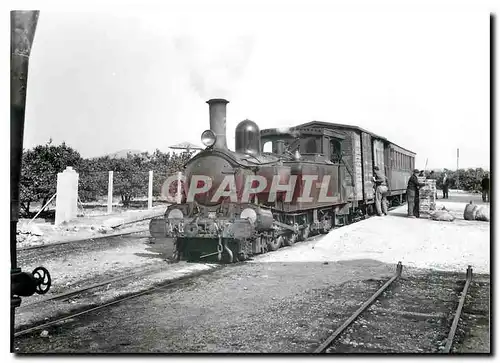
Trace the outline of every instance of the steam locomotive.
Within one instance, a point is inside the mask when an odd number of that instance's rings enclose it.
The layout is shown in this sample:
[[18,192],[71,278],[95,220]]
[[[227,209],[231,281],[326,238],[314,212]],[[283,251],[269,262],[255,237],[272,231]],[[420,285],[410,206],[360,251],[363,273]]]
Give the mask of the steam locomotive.
[[250,120],[241,121],[235,129],[235,151],[228,150],[226,139],[226,108],[228,101],[223,99],[209,99],[210,129],[203,132],[202,141],[206,148],[188,161],[184,167],[181,200],[169,206],[163,217],[150,220],[150,233],[153,238],[174,238],[174,259],[181,260],[221,261],[228,263],[244,260],[254,255],[276,250],[303,240],[314,234],[327,233],[330,229],[357,221],[373,213],[375,193],[373,182],[373,167],[378,166],[388,178],[388,202],[401,203],[406,199],[406,186],[414,165],[415,154],[379,136],[355,126],[315,121],[284,129],[275,128],[260,130],[257,124]]

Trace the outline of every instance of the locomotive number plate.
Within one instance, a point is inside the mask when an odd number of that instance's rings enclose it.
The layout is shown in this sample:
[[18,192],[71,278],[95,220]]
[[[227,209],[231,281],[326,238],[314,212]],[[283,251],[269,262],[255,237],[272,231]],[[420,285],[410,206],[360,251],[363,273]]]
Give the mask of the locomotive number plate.
[[216,212],[209,212],[208,214],[208,218],[210,218],[215,219],[216,217]]

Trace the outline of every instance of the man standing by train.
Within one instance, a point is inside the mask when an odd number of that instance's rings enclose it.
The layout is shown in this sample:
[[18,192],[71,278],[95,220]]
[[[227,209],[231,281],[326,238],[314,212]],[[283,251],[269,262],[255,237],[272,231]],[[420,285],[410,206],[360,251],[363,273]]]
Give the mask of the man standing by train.
[[483,178],[481,182],[482,192],[482,198],[483,202],[489,202],[490,200],[490,195],[489,197],[490,191],[489,193],[490,187],[490,181],[489,176],[487,173]]
[[378,166],[374,166],[374,175],[373,180],[375,184],[375,202],[377,214],[382,217],[382,213],[387,216],[388,200],[387,202],[388,184],[388,180],[386,176],[381,172]]
[[418,179],[419,171],[418,169],[414,169],[412,174],[408,182],[407,189],[408,214],[408,218],[419,218],[419,190],[421,186],[425,185],[424,183],[420,183]]
[[449,185],[449,179],[446,172],[445,174],[444,172],[443,182],[442,180],[443,188],[443,199],[448,199]]

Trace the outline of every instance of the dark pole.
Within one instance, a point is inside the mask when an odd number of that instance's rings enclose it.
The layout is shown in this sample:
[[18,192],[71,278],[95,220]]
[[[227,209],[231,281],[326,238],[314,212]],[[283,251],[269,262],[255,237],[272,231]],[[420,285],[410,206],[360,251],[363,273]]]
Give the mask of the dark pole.
[[[11,103],[11,173],[10,181],[11,187],[11,225],[10,230],[11,234],[10,238],[11,256],[11,275],[21,272],[17,265],[17,241],[16,236],[19,211],[19,185],[21,174],[21,169],[24,129],[26,96],[29,58],[39,15],[39,11],[11,11],[11,89],[10,93]],[[14,295],[11,289],[11,351],[13,353],[15,308],[21,305],[21,298]]]

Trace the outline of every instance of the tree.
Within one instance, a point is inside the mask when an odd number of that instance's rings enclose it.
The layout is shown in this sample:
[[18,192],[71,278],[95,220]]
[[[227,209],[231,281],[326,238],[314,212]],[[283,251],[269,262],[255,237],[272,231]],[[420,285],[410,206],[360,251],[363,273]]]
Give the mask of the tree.
[[[150,162],[150,166],[151,170],[154,170],[153,195],[159,196],[161,193],[162,187],[167,178],[184,169],[184,166],[194,153],[192,152],[186,152],[178,154],[163,153],[157,149],[152,155]],[[176,190],[177,188],[175,181],[171,186],[171,189]]]
[[111,163],[110,158],[108,156],[104,157],[86,159],[82,159],[78,170],[79,174],[79,196],[83,202],[94,201],[107,194],[109,173],[108,172],[111,168]]
[[162,184],[168,177],[183,169],[184,164],[190,159],[192,153],[172,154],[156,150],[152,155],[147,152],[136,155],[128,154],[126,158],[119,158],[102,157],[86,159],[80,157],[79,153],[64,143],[58,146],[52,145],[52,139],[47,144],[38,146],[23,153],[22,177],[20,186],[21,194],[21,206],[25,212],[29,213],[30,203],[42,201],[43,206],[56,191],[57,183],[57,173],[62,171],[68,166],[73,166],[79,174],[79,196],[82,201],[91,201],[107,195],[109,171],[114,171],[113,190],[115,195],[119,195],[124,206],[127,207],[134,198],[147,195],[148,187],[149,171],[153,170],[154,174],[153,187],[153,195],[160,196]]
[[123,206],[128,207],[132,199],[139,196],[147,195],[148,185],[149,158],[146,152],[140,155],[134,155],[128,154],[126,159],[110,159],[111,168],[114,172],[114,187],[113,185],[114,194],[120,195]]
[[26,214],[30,214],[30,203],[42,201],[42,207],[56,193],[57,181],[57,174],[63,171],[67,166],[71,166],[77,169],[81,162],[80,154],[77,151],[63,143],[57,146],[52,144],[52,139],[47,144],[37,146],[32,149],[23,152],[21,177],[20,184],[20,205]]
[[453,171],[445,169],[443,172],[436,172],[435,175],[437,179],[436,184],[439,189],[442,189],[443,183],[444,173],[448,173],[447,174],[449,181],[449,188],[454,189],[459,188],[466,191],[481,191],[481,181],[483,177],[487,171],[486,171],[481,168],[472,169],[474,168],[470,168],[468,169],[461,169]]

